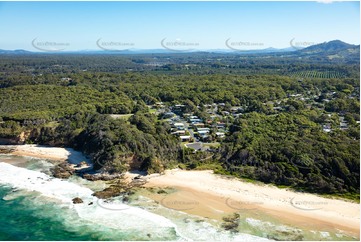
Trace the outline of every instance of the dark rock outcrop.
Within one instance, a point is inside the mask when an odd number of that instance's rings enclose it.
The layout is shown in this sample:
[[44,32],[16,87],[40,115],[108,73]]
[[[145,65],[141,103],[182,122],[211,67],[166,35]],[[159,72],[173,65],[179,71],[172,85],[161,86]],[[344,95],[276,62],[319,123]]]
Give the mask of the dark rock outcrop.
[[238,213],[234,213],[230,215],[222,218],[224,222],[221,226],[226,230],[228,230],[232,232],[238,232],[239,220],[240,216]]
[[143,179],[133,180],[129,183],[123,180],[119,179],[113,184],[109,187],[104,189],[104,190],[93,193],[92,195],[97,197],[101,199],[106,199],[122,195],[128,195],[133,192],[132,191],[133,188],[144,186],[143,185],[147,182]]
[[69,177],[74,174],[75,170],[74,169],[71,165],[66,162],[64,162],[52,168],[51,171],[54,177],[64,179],[70,178]]
[[76,204],[83,203],[83,200],[81,198],[77,197],[72,199],[73,204]]
[[0,154],[8,154],[12,153],[15,149],[15,148],[6,147],[4,148],[0,147]]
[[75,166],[77,167],[75,168],[80,168],[87,167],[88,166],[87,162],[83,161],[81,162]]
[[92,194],[92,195],[97,197],[101,199],[106,199],[117,196],[122,195],[120,194],[125,193],[126,190],[125,187],[117,186],[118,185],[113,185],[101,191],[98,191]]

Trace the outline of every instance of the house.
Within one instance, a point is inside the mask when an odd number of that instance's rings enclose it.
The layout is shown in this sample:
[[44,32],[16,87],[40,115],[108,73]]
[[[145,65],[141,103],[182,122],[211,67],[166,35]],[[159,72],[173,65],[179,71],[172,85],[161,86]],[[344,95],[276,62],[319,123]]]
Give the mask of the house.
[[211,142],[211,136],[207,135],[202,136],[200,137],[200,141],[205,142]]
[[209,135],[206,135],[210,132],[206,130],[201,130],[203,131],[198,131],[198,136],[204,138],[207,136]]
[[197,132],[204,131],[208,131],[209,133],[210,129],[208,128],[197,127]]
[[196,128],[200,127],[204,127],[205,124],[203,123],[196,123],[192,125]]
[[179,115],[180,115],[182,114],[185,107],[185,105],[176,105],[171,108],[173,112]]
[[242,107],[235,106],[230,109],[230,110],[233,114],[237,114],[245,111],[244,110]]
[[218,138],[224,138],[225,137],[225,133],[221,132],[216,132],[217,139]]
[[180,138],[182,142],[186,142],[191,140],[191,136],[179,136],[179,138]]
[[185,130],[178,130],[174,132],[171,133],[174,135],[185,135]]
[[348,129],[348,124],[346,120],[345,122],[345,117],[341,116],[342,117],[339,117],[340,124],[340,128],[341,130],[345,130]]
[[166,112],[168,113],[164,113],[163,116],[164,119],[171,118],[172,118],[176,115],[172,112]]
[[345,130],[348,129],[348,125],[347,122],[340,122],[340,128],[341,130]]
[[202,123],[203,121],[202,120],[197,118],[198,119],[194,119],[190,118],[189,121],[189,122],[193,124],[198,123]]
[[323,127],[323,131],[329,133],[327,132],[331,132],[332,131],[331,126],[331,124],[324,124]]
[[184,124],[182,123],[174,123],[173,125],[176,129],[180,130],[184,130]]
[[163,102],[156,102],[154,106],[156,108],[164,108],[165,106]]
[[61,77],[61,81],[72,81],[72,78],[67,77],[63,77],[62,79]]
[[226,128],[226,124],[224,123],[217,123],[217,128],[220,129],[225,129]]
[[303,95],[301,94],[290,94],[289,97],[301,97]]

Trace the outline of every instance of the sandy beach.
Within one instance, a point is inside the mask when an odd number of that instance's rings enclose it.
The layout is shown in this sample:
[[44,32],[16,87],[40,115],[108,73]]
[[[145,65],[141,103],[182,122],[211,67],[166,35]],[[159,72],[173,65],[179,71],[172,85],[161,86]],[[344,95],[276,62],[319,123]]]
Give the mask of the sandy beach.
[[42,158],[52,160],[63,161],[68,160],[72,164],[77,164],[83,161],[90,162],[81,152],[76,151],[72,148],[52,147],[36,145],[0,145],[0,149],[6,149],[11,150],[12,155],[24,156],[28,156],[38,158]]
[[188,213],[216,219],[221,219],[225,214],[237,212],[246,213],[262,213],[278,219],[286,223],[302,227],[321,231],[324,230],[338,230],[347,232],[359,238],[360,228],[360,208],[359,204],[336,199],[330,199],[311,194],[294,192],[287,189],[281,189],[274,186],[255,183],[244,182],[239,179],[213,174],[213,171],[197,171],[167,170],[164,175],[151,175],[146,177],[147,181],[146,187],[172,187],[178,190],[176,193],[167,195],[157,194],[150,195],[150,197],[158,201],[165,206],[174,209],[180,210]]
[[[157,201],[165,207],[204,217],[220,220],[227,214],[236,212],[246,214],[259,214],[275,218],[286,224],[293,225],[311,230],[325,231],[329,230],[346,232],[359,239],[360,227],[360,204],[336,199],[326,198],[311,194],[295,192],[288,189],[281,189],[271,185],[247,182],[231,177],[217,175],[210,171],[186,171],[178,169],[174,170],[167,170],[164,175],[154,174],[144,177],[147,182],[144,187],[151,188],[176,188],[176,193],[150,193],[146,195]],[[13,150],[12,155],[28,156],[63,161],[67,160],[71,163],[76,164],[87,159],[82,153],[66,148],[47,147],[35,145],[22,145],[18,146],[0,146],[0,148],[7,148]],[[138,175],[134,173],[126,173],[129,180]]]

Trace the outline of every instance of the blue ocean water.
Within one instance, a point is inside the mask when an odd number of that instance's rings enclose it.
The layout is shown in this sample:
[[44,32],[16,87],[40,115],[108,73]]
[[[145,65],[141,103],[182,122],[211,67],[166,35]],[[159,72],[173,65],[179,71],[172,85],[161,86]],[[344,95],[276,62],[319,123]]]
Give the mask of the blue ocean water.
[[[49,175],[49,168],[53,165],[45,160],[23,157],[0,155],[0,215],[0,240],[121,240],[138,241],[153,240],[157,241],[166,240],[197,240],[228,241],[232,240],[255,241],[255,239],[265,239],[246,234],[232,234],[206,222],[200,223],[193,222],[198,218],[192,218],[184,213],[169,210],[151,202],[136,206],[130,206],[122,203],[120,199],[112,201],[105,201],[92,196],[93,191],[86,185],[84,180],[76,177],[68,180],[62,180],[54,178]],[[73,197],[79,197],[85,202],[80,204],[72,204]],[[164,214],[160,215],[152,212],[161,209]]]
[[[118,240],[142,241],[149,240],[175,240],[214,241],[258,241],[270,238],[280,240],[289,240],[296,238],[303,240],[357,240],[357,238],[325,232],[315,231],[305,231],[283,226],[283,225],[250,218],[248,215],[244,215],[241,220],[239,230],[245,233],[232,233],[222,230],[217,224],[211,223],[203,218],[203,222],[199,222],[199,217],[195,217],[182,212],[168,209],[140,195],[131,206],[125,205],[119,199],[110,202],[100,200],[90,195],[94,192],[89,189],[89,185],[82,179],[75,177],[67,181],[52,178],[49,174],[49,168],[53,165],[45,160],[26,157],[19,157],[7,155],[0,155],[0,240],[50,240],[54,241],[61,240]],[[84,200],[83,204],[72,204],[71,199],[77,196]]]
[[[22,157],[0,156],[0,206],[0,240],[124,240],[176,240],[180,237],[176,235],[175,228],[170,226],[158,226],[156,222],[165,223],[155,215],[130,208],[126,212],[118,213],[101,208],[94,202],[90,205],[90,201],[95,201],[95,197],[91,196],[92,191],[86,188],[70,182],[49,178],[46,174],[51,164],[43,160],[33,159]],[[74,206],[70,200],[77,195],[82,197],[85,203]],[[17,167],[1,162],[5,159],[23,167],[31,168],[31,170]],[[146,227],[150,228],[147,233]]]
[[[87,233],[78,233],[81,231],[75,231],[68,228],[63,224],[63,218],[59,216],[43,216],[47,213],[52,213],[53,207],[45,204],[36,207],[31,203],[32,197],[20,196],[14,199],[8,200],[0,199],[0,240],[97,240],[102,238],[102,234],[94,231]],[[12,193],[12,189],[8,187],[0,186],[0,197],[6,197],[7,195]],[[118,237],[116,238],[120,240],[124,238]]]

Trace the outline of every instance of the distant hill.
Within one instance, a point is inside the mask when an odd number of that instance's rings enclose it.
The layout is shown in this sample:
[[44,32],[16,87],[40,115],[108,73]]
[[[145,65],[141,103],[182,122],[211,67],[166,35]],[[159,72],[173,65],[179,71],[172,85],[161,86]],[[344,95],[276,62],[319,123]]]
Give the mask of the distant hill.
[[354,45],[343,42],[339,40],[335,40],[311,46],[310,46],[299,51],[303,53],[314,53],[342,51],[342,50],[351,49],[359,46]]
[[296,51],[294,54],[301,58],[306,59],[311,59],[319,61],[334,62],[347,63],[351,64],[360,63],[360,45],[354,45],[343,42],[338,40],[331,41],[315,45]]
[[291,47],[280,49],[273,48],[241,50],[238,51],[234,49],[219,49],[197,50],[193,49],[185,51],[173,51],[169,49],[161,48],[163,49],[135,49],[113,50],[105,51],[107,50],[87,50],[52,52],[33,52],[20,49],[18,50],[4,50],[0,49],[0,54],[14,55],[29,54],[88,54],[92,55],[101,54],[120,54],[124,55],[141,54],[162,54],[185,53],[189,54],[193,53],[197,54],[201,53],[230,54],[239,54],[253,56],[270,56],[274,57],[278,56],[296,58],[307,60],[326,62],[358,63],[360,62],[360,46],[349,44],[339,40],[335,40],[326,42],[298,50],[293,47]]
[[20,49],[16,50],[4,50],[0,49],[0,54],[25,54],[32,53],[32,52]]

